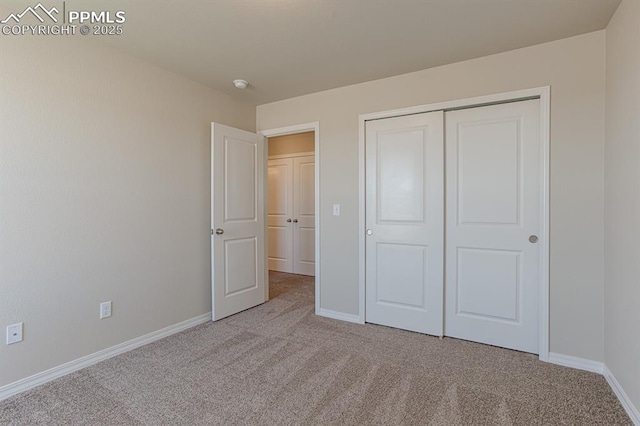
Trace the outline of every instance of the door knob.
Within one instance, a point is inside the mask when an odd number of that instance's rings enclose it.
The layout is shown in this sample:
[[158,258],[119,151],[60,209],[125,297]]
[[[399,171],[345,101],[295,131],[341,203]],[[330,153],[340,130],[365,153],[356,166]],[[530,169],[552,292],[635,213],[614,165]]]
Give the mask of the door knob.
[[291,217],[290,219],[289,217],[286,221],[286,222],[291,223],[292,221]]
[[220,228],[217,228],[215,232],[216,232],[217,235],[222,235],[224,232],[224,230]]
[[367,229],[366,232],[366,234],[370,236],[371,234],[372,236],[373,232],[371,229]]
[[529,242],[532,243],[537,243],[538,239],[539,238],[535,235],[531,235],[529,238]]
[[295,223],[298,223],[298,219],[293,219],[294,224]]

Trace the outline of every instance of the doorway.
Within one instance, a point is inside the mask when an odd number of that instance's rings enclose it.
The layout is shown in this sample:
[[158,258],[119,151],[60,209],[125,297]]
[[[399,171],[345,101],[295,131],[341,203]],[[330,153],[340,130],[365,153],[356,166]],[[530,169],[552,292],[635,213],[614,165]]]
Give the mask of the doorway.
[[[267,230],[268,188],[267,170],[268,164],[267,138],[307,132],[313,132],[314,144],[313,160],[314,168],[300,166],[303,173],[314,175],[313,196],[305,199],[306,207],[300,214],[299,223],[315,230],[312,247],[310,256],[305,255],[312,267],[309,275],[315,275],[315,310],[319,310],[320,293],[319,242],[319,166],[319,130],[318,122],[265,131],[258,134],[213,122],[211,126],[211,250],[212,320],[216,321],[265,302],[269,300],[268,241]],[[309,214],[314,218],[307,221]]]
[[315,272],[315,139],[314,132],[299,133],[268,138],[268,154],[267,177],[268,183],[267,236],[268,240],[267,259],[269,270],[279,272],[313,276]]
[[[267,228],[267,268],[271,270],[270,276],[281,276],[279,270],[292,271],[286,272],[314,278],[315,312],[319,313],[321,296],[320,237],[320,148],[319,144],[320,130],[318,122],[308,123],[266,130],[258,133],[267,139],[268,146],[265,158],[267,168],[272,165],[271,175],[266,178],[267,207],[265,213]],[[286,194],[290,194],[291,203],[285,202]],[[287,256],[286,247],[291,247],[291,255]],[[280,207],[274,210],[270,207],[272,203]],[[272,185],[288,182],[289,189],[284,185]],[[297,256],[293,245],[297,244]]]
[[[547,209],[548,137],[545,130],[548,114],[548,90],[532,89],[508,98],[508,94],[432,106],[410,109],[406,115],[399,111],[361,116],[361,194],[364,198],[361,222],[364,226],[361,243],[361,320],[441,336],[445,335],[539,354],[542,360],[548,352]],[[533,92],[538,96],[521,96]]]

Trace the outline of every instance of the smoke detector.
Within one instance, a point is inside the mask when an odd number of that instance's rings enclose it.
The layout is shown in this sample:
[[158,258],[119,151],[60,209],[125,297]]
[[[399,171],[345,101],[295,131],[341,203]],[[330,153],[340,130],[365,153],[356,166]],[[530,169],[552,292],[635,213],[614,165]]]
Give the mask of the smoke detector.
[[234,84],[236,88],[241,89],[245,89],[248,85],[249,83],[245,80],[241,79],[237,79],[233,81],[233,85]]

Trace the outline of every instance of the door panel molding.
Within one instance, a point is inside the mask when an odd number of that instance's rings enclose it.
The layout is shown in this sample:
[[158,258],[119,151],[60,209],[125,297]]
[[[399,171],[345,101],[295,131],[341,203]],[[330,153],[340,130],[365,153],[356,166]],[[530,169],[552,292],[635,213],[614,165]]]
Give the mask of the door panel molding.
[[[365,205],[366,182],[365,167],[365,145],[366,125],[367,121],[442,110],[445,111],[532,99],[540,99],[539,125],[540,129],[540,201],[539,205],[540,219],[540,230],[538,243],[540,247],[539,266],[540,281],[539,298],[539,343],[538,347],[539,359],[543,361],[549,361],[549,147],[550,137],[549,133],[550,113],[550,86],[543,86],[534,88],[448,101],[372,113],[363,114],[359,116],[359,271],[359,304],[358,323],[365,323],[365,233],[366,228]],[[499,225],[498,228],[507,225]]]

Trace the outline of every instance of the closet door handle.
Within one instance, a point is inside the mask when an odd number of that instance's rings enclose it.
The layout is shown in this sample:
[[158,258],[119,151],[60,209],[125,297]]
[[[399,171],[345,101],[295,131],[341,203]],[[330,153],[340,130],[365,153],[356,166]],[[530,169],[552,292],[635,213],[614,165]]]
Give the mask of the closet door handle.
[[286,221],[286,222],[291,223],[292,221],[291,217],[290,219],[289,217]]
[[293,219],[294,224],[295,223],[298,223],[298,219]]

